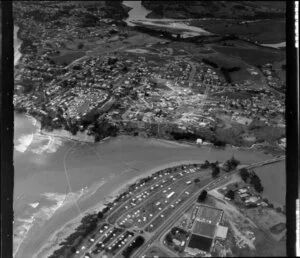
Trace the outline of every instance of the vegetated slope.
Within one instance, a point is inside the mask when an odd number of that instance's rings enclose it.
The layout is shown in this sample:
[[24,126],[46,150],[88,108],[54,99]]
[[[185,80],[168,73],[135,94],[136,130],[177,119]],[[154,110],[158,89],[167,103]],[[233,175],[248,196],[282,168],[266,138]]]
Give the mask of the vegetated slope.
[[285,28],[285,18],[281,18],[279,19],[267,19],[247,22],[243,22],[238,20],[214,20],[214,23],[210,20],[192,20],[189,24],[193,26],[200,27],[210,32],[221,35],[234,34],[240,37],[248,38],[252,41],[256,41],[262,44],[271,44],[285,41],[286,37]]
[[129,9],[121,3],[123,2],[119,0],[119,1],[54,1],[27,1],[14,3],[13,10],[14,14],[14,18],[20,15],[28,17],[40,22],[45,22],[59,20],[64,17],[68,18],[73,15],[78,16],[83,19],[82,23],[88,23],[88,25],[93,25],[97,21],[99,17],[91,12],[98,10],[101,17],[120,20],[126,18],[128,14]]
[[150,18],[158,18],[162,17],[169,18],[219,18],[242,19],[279,18],[285,17],[285,2],[283,1],[219,1],[148,1],[143,0],[142,5],[146,8],[153,11],[147,16]]

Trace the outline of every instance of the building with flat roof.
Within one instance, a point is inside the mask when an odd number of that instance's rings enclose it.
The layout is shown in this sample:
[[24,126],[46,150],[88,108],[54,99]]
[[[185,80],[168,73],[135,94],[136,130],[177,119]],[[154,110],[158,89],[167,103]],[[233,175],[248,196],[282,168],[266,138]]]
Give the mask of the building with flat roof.
[[217,238],[221,238],[219,239],[225,240],[227,236],[228,230],[228,228],[220,225],[217,225],[216,228],[215,233],[215,237]]

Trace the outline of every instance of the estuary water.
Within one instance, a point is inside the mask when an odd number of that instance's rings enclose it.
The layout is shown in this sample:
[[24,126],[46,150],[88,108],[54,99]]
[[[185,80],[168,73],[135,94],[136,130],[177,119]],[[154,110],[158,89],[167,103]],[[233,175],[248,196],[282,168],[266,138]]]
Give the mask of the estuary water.
[[[14,257],[26,258],[39,257],[46,257],[42,251],[50,237],[72,220],[82,216],[89,210],[99,210],[105,202],[128,184],[139,177],[147,175],[161,168],[181,163],[199,162],[206,160],[213,161],[217,160],[222,161],[229,159],[233,155],[243,163],[247,164],[269,159],[271,156],[255,151],[243,151],[229,147],[224,150],[213,149],[209,147],[198,147],[159,140],[125,136],[120,136],[116,138],[111,138],[100,143],[74,141],[67,138],[41,134],[39,123],[33,118],[24,114],[15,114],[14,155],[15,182],[14,195]],[[20,42],[15,34],[15,64],[17,64],[21,56],[19,51]]]
[[185,23],[185,22],[189,20],[171,19],[151,19],[146,17],[151,11],[146,9],[141,3],[141,1],[123,1],[123,4],[131,8],[133,8],[128,12],[129,18],[125,19],[126,23],[130,26],[135,26],[135,22],[139,22],[145,25],[158,26],[156,27],[166,28],[170,28],[174,29],[175,28],[184,31],[182,34],[183,37],[192,37],[202,35],[208,35],[212,33],[208,32],[201,28],[193,26],[191,26]]

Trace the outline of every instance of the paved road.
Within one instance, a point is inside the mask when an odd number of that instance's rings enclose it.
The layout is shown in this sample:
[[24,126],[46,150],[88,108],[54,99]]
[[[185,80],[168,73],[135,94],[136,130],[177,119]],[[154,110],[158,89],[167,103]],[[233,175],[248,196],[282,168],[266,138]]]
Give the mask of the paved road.
[[[226,180],[233,175],[239,172],[239,170],[243,167],[250,169],[281,161],[285,159],[285,156],[281,156],[279,157],[268,160],[255,163],[254,164],[241,166],[239,169],[225,174],[218,178],[217,178],[208,184],[204,186],[197,191],[184,203],[180,206],[176,212],[175,212],[161,225],[150,239],[146,240],[144,244],[134,255],[134,257],[141,257],[143,254],[155,241],[160,240],[167,230],[181,217],[183,212],[193,205],[197,198],[200,192],[205,189],[210,190],[216,187],[221,181]],[[131,198],[139,194],[140,193],[146,190],[142,189],[135,194],[135,195],[131,197],[118,208],[113,214],[118,211],[118,210],[129,202],[130,202]],[[85,251],[85,253],[92,250],[102,237],[102,235],[94,242],[92,246]],[[187,174],[179,180],[186,180],[186,178],[192,176],[196,176],[196,172],[191,174]],[[158,182],[154,182],[146,188],[149,189],[152,185],[162,181],[166,177],[162,177]],[[127,246],[125,245],[116,255],[120,254],[122,250]],[[84,257],[84,254],[81,254],[80,257]],[[97,256],[101,257],[102,253]],[[177,181],[173,181],[175,182],[171,184],[169,186],[175,183]],[[163,190],[164,188],[158,189]],[[111,214],[108,218],[113,215]],[[114,224],[110,226],[115,226]],[[143,201],[140,205],[142,205]]]
[[[160,180],[152,182],[153,183],[146,188],[142,188],[121,205],[120,204],[119,208],[109,215],[103,223],[106,223],[112,226],[117,226],[117,223],[119,219],[116,221],[115,225],[110,224],[109,222],[109,218],[116,213],[123,207],[132,201],[130,200],[135,197],[141,193],[147,191],[145,190],[149,190],[152,186],[156,184],[160,184],[163,180],[167,180],[165,176],[162,176]],[[87,253],[93,250],[95,246],[103,237],[104,236],[101,236],[96,239],[95,240],[91,246],[84,251],[85,252],[78,257],[84,257],[84,253]],[[194,177],[198,177],[200,176],[196,173],[188,173],[190,174],[186,174],[178,179],[184,181],[188,179],[192,180]],[[144,200],[136,206],[134,207],[136,208],[144,204],[145,201],[149,199],[154,197],[156,194],[150,196]],[[165,187],[170,187],[176,183],[177,182],[178,182],[176,179],[175,181]],[[164,187],[162,188],[158,188],[159,193],[160,192],[166,188]],[[101,257],[104,252],[99,253],[97,257]],[[125,246],[115,255],[115,256],[121,252],[124,248]],[[127,211],[122,215],[129,213],[130,211],[131,210]],[[130,228],[126,230],[132,231],[132,229]],[[160,211],[163,212],[164,210]],[[151,222],[147,223],[150,224],[150,223]]]
[[[179,207],[177,211],[170,216],[165,222],[156,232],[153,237],[152,237],[146,242],[144,244],[138,251],[138,252],[133,255],[136,257],[141,257],[146,250],[157,240],[161,238],[167,229],[168,229],[181,217],[183,212],[191,206],[197,199],[198,195],[202,190],[210,188],[211,191],[210,185],[215,187],[216,183],[217,183],[224,179],[237,173],[238,173],[239,169],[234,171],[229,173],[227,173],[208,184],[197,191],[190,199],[180,207]],[[281,157],[256,163],[246,166],[244,167],[248,169],[253,169],[254,167],[258,167],[269,164],[273,163],[278,162],[285,159],[285,156],[281,156]]]

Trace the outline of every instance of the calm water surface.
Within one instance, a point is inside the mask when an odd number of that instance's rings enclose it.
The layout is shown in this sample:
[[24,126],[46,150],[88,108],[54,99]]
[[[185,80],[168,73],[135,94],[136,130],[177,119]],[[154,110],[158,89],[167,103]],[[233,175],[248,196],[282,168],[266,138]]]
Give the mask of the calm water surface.
[[150,25],[155,26],[166,28],[172,28],[181,29],[185,31],[182,33],[183,37],[191,37],[201,35],[206,35],[211,34],[203,29],[198,27],[188,25],[183,21],[187,21],[189,20],[167,19],[168,18],[160,19],[151,19],[146,17],[151,11],[152,10],[147,10],[143,5],[142,7],[141,1],[123,1],[123,4],[131,8],[133,8],[128,12],[129,17],[125,19],[125,20],[129,26],[132,26],[136,25],[132,22],[136,21],[141,22],[146,25]]
[[[157,140],[122,136],[100,143],[81,143],[50,136],[40,134],[38,122],[32,118],[24,115],[15,114],[14,157],[15,178],[14,199],[14,257],[31,258],[55,231],[77,216],[98,203],[103,202],[119,188],[124,186],[135,178],[161,166],[166,166],[171,162],[213,160],[224,161],[233,155],[243,163],[252,163],[271,158],[270,156],[254,151],[238,151],[232,148],[224,150],[219,150],[203,147],[179,145],[174,143],[168,143]],[[15,65],[21,56],[18,50],[20,43],[15,35]]]
[[257,168],[255,171],[260,178],[264,187],[263,196],[264,196],[276,207],[281,207],[286,204],[285,203],[286,189],[286,168],[285,161],[284,161]]

